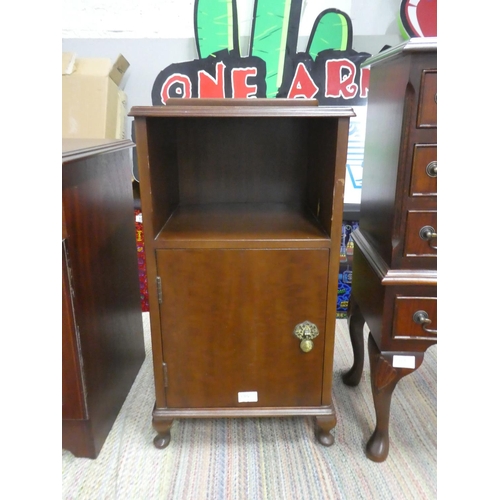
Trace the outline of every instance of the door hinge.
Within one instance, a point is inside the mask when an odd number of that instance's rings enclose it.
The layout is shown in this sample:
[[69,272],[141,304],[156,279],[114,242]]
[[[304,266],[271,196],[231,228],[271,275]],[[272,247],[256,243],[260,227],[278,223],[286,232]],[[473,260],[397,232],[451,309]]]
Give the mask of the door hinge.
[[162,290],[161,277],[156,277],[156,281],[157,289],[158,300],[159,304],[162,304]]
[[168,377],[167,364],[165,363],[163,363],[163,371],[164,387],[167,388],[168,386]]

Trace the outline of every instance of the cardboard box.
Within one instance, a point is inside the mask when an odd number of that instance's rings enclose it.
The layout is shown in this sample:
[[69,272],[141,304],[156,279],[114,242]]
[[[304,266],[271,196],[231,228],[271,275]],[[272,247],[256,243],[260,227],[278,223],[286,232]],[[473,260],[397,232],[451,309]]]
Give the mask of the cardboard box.
[[75,53],[62,53],[62,138],[111,138],[124,139],[127,110],[127,101],[126,94],[120,86],[124,75],[129,66],[128,61],[120,54],[114,63],[110,59],[102,58],[77,58]]

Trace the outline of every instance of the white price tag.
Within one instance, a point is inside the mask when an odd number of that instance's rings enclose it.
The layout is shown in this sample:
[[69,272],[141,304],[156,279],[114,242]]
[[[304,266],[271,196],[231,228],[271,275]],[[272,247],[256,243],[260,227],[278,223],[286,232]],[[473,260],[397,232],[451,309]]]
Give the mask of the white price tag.
[[239,403],[248,402],[257,402],[258,400],[258,393],[255,391],[250,391],[246,392],[239,392],[238,395],[238,401]]
[[393,357],[393,367],[398,368],[409,368],[414,369],[415,367],[415,356],[395,355]]

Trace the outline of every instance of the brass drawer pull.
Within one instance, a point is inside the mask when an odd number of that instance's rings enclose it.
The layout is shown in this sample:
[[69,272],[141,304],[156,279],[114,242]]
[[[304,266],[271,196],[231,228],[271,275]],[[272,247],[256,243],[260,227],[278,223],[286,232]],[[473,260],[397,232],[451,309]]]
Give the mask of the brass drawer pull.
[[432,321],[429,317],[427,312],[425,311],[419,310],[413,314],[413,321],[418,324],[421,325],[423,330],[428,333],[435,334],[437,335],[437,330],[433,330],[425,326],[433,322]]
[[430,247],[436,250],[437,250],[437,245],[433,245],[432,242],[437,239],[437,234],[435,230],[432,226],[425,226],[420,229],[419,234],[420,238],[423,240],[428,241]]
[[434,178],[437,177],[437,161],[431,161],[426,167],[426,174],[430,177]]
[[301,350],[306,353],[312,350],[313,346],[313,339],[319,335],[319,331],[316,325],[308,321],[303,322],[295,326],[294,330],[294,334],[297,338],[301,340],[300,345]]

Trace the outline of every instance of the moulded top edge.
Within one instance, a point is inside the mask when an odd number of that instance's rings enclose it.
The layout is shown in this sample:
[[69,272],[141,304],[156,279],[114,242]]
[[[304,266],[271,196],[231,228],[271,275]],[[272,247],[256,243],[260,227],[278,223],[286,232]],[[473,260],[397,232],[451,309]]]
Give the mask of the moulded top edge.
[[180,117],[184,116],[189,117],[351,117],[356,116],[354,111],[351,107],[337,106],[318,106],[270,105],[264,106],[238,105],[232,104],[212,106],[213,105],[185,105],[180,104],[173,106],[133,106],[128,115],[134,117]]
[[422,52],[437,52],[437,37],[421,37],[419,38],[412,38],[379,53],[365,60],[361,65],[362,68],[370,66],[383,61],[386,61],[400,55],[404,55],[409,53]]
[[70,138],[62,138],[62,163],[76,160],[97,154],[106,153],[136,146],[130,139],[92,139]]

